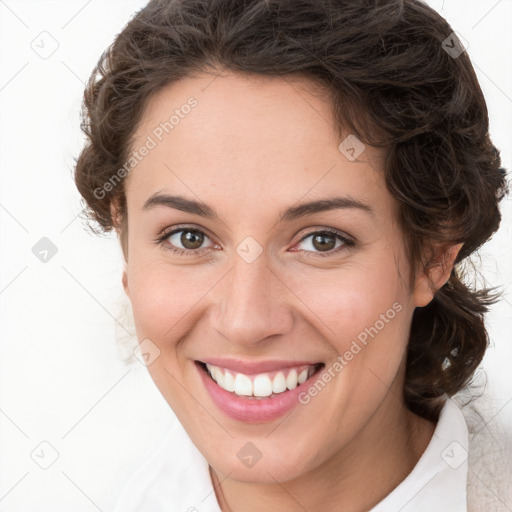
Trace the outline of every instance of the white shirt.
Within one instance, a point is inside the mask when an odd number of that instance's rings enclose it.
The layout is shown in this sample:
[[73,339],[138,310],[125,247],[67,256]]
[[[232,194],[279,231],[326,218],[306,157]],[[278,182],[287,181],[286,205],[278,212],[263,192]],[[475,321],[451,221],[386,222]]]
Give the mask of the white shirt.
[[[114,512],[220,512],[210,476],[208,462],[192,442],[180,422],[176,421],[155,453],[130,478],[118,498]],[[448,399],[442,410],[431,441],[410,474],[385,498],[369,512],[467,512],[466,493],[468,466],[467,462],[468,448],[468,430],[464,416],[453,400]]]

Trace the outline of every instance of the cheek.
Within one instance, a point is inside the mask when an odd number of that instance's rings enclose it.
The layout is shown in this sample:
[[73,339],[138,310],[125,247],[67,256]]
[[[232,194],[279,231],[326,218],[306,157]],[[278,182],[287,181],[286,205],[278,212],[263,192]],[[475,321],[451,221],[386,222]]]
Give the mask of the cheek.
[[336,272],[323,273],[318,270],[309,277],[306,275],[294,280],[295,291],[314,315],[308,315],[314,323],[336,349],[340,352],[348,349],[352,340],[358,339],[363,342],[377,331],[384,337],[386,333],[393,337],[407,325],[407,313],[409,306],[409,295],[394,265],[387,265],[382,262],[378,265],[349,265],[342,267]]
[[139,264],[134,257],[128,267],[128,274],[131,304],[138,335],[152,339],[157,344],[166,339],[173,339],[180,335],[180,327],[186,323],[179,321],[187,316],[204,295],[204,282],[195,274],[191,277],[190,270],[177,268],[157,262],[145,263],[142,259]]
[[136,332],[139,342],[148,339],[158,347],[159,355],[147,368],[155,384],[174,411],[183,411],[187,403],[187,395],[183,393],[183,371],[182,362],[176,355],[183,337],[190,334],[190,329],[198,319],[194,317],[194,308],[197,308],[205,292],[195,277],[191,279],[189,271],[153,261],[149,263],[141,260],[140,266],[134,257],[127,268],[129,278],[130,296]]

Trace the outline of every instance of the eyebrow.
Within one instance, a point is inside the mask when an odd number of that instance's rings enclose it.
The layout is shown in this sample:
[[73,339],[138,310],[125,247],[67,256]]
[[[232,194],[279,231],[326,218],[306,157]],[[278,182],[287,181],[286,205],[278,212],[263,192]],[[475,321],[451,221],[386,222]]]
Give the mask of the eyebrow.
[[[357,209],[373,215],[374,211],[370,206],[355,199],[350,197],[334,197],[312,201],[293,206],[281,212],[277,222],[288,222],[317,213],[339,209]],[[171,195],[156,193],[149,198],[145,202],[142,209],[147,210],[159,206],[164,206],[210,219],[219,220],[220,216],[210,207],[206,204],[202,202],[186,198],[179,195]]]

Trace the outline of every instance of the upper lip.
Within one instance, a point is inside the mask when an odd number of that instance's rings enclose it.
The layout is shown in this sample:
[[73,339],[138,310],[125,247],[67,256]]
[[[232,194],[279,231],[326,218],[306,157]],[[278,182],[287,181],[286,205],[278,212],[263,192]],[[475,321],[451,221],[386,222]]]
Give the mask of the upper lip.
[[315,365],[320,363],[317,361],[301,361],[277,360],[255,361],[246,361],[238,359],[222,358],[209,358],[207,359],[201,360],[201,362],[248,375],[270,372],[293,367],[298,367],[308,365]]

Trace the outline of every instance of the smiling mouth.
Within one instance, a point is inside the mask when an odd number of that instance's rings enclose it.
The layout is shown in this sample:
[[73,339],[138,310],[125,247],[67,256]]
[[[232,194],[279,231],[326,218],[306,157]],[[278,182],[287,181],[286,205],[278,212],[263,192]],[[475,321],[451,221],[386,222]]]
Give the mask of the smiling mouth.
[[294,366],[270,372],[255,374],[246,374],[234,371],[200,361],[196,361],[196,363],[206,375],[224,390],[239,396],[255,400],[270,399],[278,397],[283,394],[296,388],[318,373],[326,364],[320,363]]

